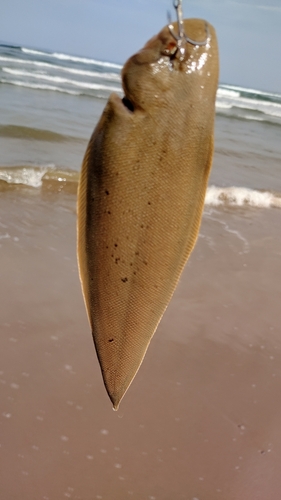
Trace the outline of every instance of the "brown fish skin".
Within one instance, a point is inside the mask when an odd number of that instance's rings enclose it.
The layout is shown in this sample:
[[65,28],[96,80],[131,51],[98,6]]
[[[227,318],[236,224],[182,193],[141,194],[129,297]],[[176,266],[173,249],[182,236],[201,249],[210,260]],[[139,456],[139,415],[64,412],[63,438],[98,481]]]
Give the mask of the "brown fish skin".
[[[218,52],[215,30],[208,24],[209,34],[208,42],[204,47],[187,44],[184,62],[166,55],[166,50],[173,51],[175,41],[166,27],[125,64],[122,73],[123,86],[128,108],[116,94],[111,95],[89,143],[83,162],[78,195],[78,260],[83,293],[106,389],[115,409],[116,409],[138,370],[153,335],[174,291],[184,266],[197,239],[212,160],[215,101],[218,79]],[[196,19],[184,20],[184,30],[189,37],[199,41],[205,38],[205,21]]]

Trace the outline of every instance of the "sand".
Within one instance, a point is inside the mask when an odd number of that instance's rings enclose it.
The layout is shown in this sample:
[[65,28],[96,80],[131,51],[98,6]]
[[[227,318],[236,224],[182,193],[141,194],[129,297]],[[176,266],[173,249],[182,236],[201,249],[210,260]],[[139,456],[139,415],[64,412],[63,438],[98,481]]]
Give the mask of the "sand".
[[113,411],[102,382],[82,298],[76,263],[76,231],[75,194],[21,187],[6,190],[2,188],[0,203],[0,244],[1,266],[0,297],[0,464],[1,500],[59,500],[65,498],[88,500],[145,500],[279,500],[281,487],[281,435],[280,430],[281,394],[280,212],[273,209],[207,209],[204,215],[200,237],[169,307],[151,344],[144,362],[117,413]]

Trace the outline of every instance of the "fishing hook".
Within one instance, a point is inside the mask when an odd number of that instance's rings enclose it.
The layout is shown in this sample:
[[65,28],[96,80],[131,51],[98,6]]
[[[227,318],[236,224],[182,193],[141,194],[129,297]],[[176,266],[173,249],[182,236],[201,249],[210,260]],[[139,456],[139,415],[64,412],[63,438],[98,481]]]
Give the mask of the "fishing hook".
[[171,15],[168,11],[168,21],[169,23],[168,28],[170,33],[177,42],[177,48],[180,53],[180,61],[184,60],[185,52],[185,46],[187,42],[195,46],[202,46],[206,45],[209,37],[209,32],[207,23],[205,23],[206,39],[200,42],[193,40],[186,35],[184,31],[183,19],[182,4],[182,0],[173,0],[173,5],[176,10],[177,14],[178,34],[174,32],[172,23],[171,22]]

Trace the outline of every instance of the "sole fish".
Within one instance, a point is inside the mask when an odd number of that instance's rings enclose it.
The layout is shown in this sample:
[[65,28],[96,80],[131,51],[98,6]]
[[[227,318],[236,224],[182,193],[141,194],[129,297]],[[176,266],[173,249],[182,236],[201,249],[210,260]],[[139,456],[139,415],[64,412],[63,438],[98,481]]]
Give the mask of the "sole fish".
[[[218,80],[218,53],[215,29],[208,24],[208,39],[203,46],[186,43],[184,53],[178,51],[178,45],[169,28],[177,26],[175,22],[154,37],[136,54],[129,59],[122,70],[122,80],[125,97],[122,101],[115,93],[111,95],[91,138],[83,161],[78,194],[78,262],[84,298],[105,386],[114,408],[117,408],[140,366],[152,337],[177,285],[180,275],[197,239],[212,160],[215,99]],[[185,33],[197,41],[206,37],[206,22],[198,19],[189,19],[182,22]]]

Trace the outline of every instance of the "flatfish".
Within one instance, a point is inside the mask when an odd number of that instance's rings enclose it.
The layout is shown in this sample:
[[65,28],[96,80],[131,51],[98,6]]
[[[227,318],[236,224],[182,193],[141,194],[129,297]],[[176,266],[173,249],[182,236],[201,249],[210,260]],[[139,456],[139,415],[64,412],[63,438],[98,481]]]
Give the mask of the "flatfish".
[[111,94],[92,136],[84,157],[78,194],[78,261],[83,294],[106,390],[116,410],[141,364],[152,337],[177,285],[180,275],[197,239],[212,160],[215,99],[218,81],[218,51],[215,30],[211,25],[200,19],[185,19],[167,26],[126,62],[122,71],[124,98]]

